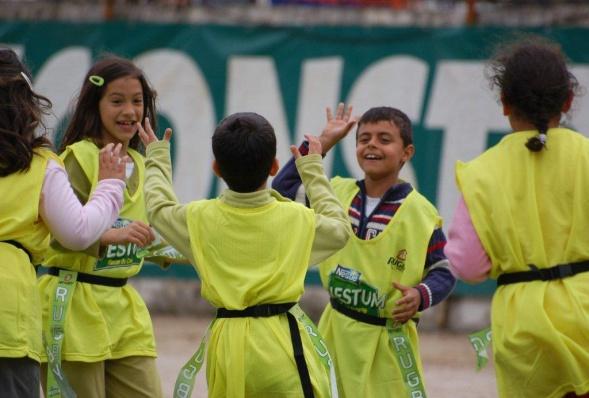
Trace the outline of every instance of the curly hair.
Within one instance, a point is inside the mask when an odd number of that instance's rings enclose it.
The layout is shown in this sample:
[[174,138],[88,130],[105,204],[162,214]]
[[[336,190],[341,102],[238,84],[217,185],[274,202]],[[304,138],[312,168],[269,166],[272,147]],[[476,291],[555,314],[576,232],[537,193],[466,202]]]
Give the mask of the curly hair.
[[520,37],[513,41],[505,43],[499,46],[489,63],[487,71],[491,88],[496,87],[500,90],[502,101],[511,107],[515,115],[533,124],[539,132],[537,136],[530,138],[526,144],[529,150],[536,152],[541,150],[545,146],[548,124],[550,120],[561,115],[564,106],[578,90],[578,81],[568,69],[566,57],[558,44],[541,36],[530,35]]

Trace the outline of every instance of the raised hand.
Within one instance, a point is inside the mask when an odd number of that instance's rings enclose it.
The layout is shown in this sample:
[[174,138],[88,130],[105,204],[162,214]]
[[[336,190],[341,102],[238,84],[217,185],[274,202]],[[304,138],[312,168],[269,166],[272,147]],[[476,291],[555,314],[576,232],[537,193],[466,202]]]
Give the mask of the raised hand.
[[[308,154],[322,154],[322,145],[318,137],[310,135],[305,135],[309,145],[309,149]],[[290,150],[296,160],[302,156],[297,146],[291,144]]]
[[419,292],[416,288],[405,286],[395,282],[393,282],[393,286],[402,293],[403,297],[395,303],[395,308],[392,313],[394,320],[403,323],[407,322],[410,319],[417,313],[421,300],[421,296]]
[[116,179],[125,180],[125,166],[128,161],[128,156],[121,156],[122,143],[115,144],[109,143],[99,151],[99,159],[98,180],[109,179]]
[[110,244],[124,244],[133,243],[140,247],[146,247],[155,239],[155,235],[150,226],[140,221],[134,221],[124,227],[120,228],[111,228],[100,237],[101,245],[106,246]]
[[347,106],[342,102],[337,105],[335,116],[333,114],[331,108],[327,107],[326,110],[327,123],[322,132],[319,138],[323,147],[323,152],[326,153],[339,141],[345,137],[356,123],[357,119],[352,116],[352,106]]
[[[158,142],[159,140],[155,134],[151,126],[149,118],[145,117],[145,129],[138,121],[137,124],[138,132],[139,136],[145,147],[154,142]],[[172,129],[168,127],[165,131],[163,140],[170,141],[172,133]]]

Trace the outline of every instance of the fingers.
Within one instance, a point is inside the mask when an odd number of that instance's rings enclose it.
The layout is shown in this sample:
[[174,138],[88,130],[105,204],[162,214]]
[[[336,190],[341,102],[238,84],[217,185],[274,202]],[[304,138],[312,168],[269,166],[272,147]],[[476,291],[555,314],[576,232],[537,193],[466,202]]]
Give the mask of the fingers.
[[306,133],[305,137],[307,140],[309,144],[309,154],[322,154],[322,146],[320,141],[318,137],[311,135],[307,135]]
[[344,110],[344,120],[349,120],[352,114],[352,109],[354,108],[350,105],[348,105],[347,109]]
[[290,150],[292,154],[295,159],[295,160],[300,158],[302,156],[297,146],[295,145],[291,145],[290,148]]
[[398,290],[402,292],[404,292],[409,289],[410,289],[409,287],[402,285],[397,282],[393,282],[393,287]]
[[167,128],[165,131],[164,136],[164,140],[169,142],[171,139],[172,134],[172,130],[171,128]]
[[146,132],[142,126],[141,123],[137,122],[138,134],[144,146],[147,146],[151,143],[149,135]]
[[326,110],[327,121],[329,122],[330,121],[333,119],[333,115],[332,111],[330,107],[327,107]]
[[340,102],[337,107],[336,112],[336,119],[342,119],[344,115],[345,105],[343,102]]
[[146,224],[140,221],[135,221],[124,228],[128,228],[128,241],[142,247],[148,246],[155,238],[155,235],[152,229]]

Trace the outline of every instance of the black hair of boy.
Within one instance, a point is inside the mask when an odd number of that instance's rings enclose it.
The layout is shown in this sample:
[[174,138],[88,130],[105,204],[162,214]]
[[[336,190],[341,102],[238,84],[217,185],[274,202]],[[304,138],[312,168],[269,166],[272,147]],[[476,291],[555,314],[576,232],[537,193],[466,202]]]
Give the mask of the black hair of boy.
[[265,118],[258,114],[250,112],[232,114],[221,121],[215,130],[212,139],[212,148],[221,176],[231,190],[242,193],[253,192],[257,190],[266,182],[276,155],[276,138],[273,127]]
[[48,114],[52,105],[49,99],[34,92],[30,84],[31,80],[31,74],[12,49],[6,48],[0,48],[0,177],[7,176],[15,172],[28,170],[33,159],[34,149],[41,147],[51,147],[50,143],[44,134],[36,135],[38,127],[45,132],[45,127],[43,123],[43,115]]
[[413,144],[412,124],[411,121],[406,114],[398,109],[390,107],[374,107],[366,111],[359,120],[356,135],[356,139],[361,125],[370,123],[371,124],[383,121],[389,121],[399,128],[404,147]]

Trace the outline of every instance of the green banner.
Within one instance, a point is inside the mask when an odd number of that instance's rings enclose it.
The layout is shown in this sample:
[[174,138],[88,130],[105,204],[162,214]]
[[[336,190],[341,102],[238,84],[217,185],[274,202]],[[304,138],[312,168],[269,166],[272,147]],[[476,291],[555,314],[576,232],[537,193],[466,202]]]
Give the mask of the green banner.
[[[279,161],[283,164],[290,158],[289,144],[301,142],[304,133],[319,134],[325,122],[325,106],[333,107],[340,101],[351,102],[357,115],[374,106],[388,105],[404,110],[414,123],[415,158],[402,169],[401,176],[411,182],[438,207],[444,219],[449,221],[458,197],[454,179],[455,160],[469,160],[500,139],[509,129],[495,93],[491,92],[484,73],[485,61],[495,45],[515,32],[509,29],[495,28],[274,27],[167,24],[128,22],[96,23],[26,22],[2,21],[0,25],[0,42],[15,48],[32,68],[35,88],[54,102],[54,116],[48,122],[57,142],[69,114],[69,105],[79,89],[86,71],[100,54],[110,52],[133,59],[145,72],[157,91],[160,132],[169,125],[174,129],[172,146],[176,192],[181,201],[214,196],[223,188],[211,170],[212,155],[210,138],[217,122],[226,115],[238,111],[254,111],[266,116],[276,129]],[[589,86],[589,52],[587,48],[588,28],[547,28],[527,31],[545,35],[559,42],[574,64],[573,71],[582,85]],[[348,137],[324,159],[328,174],[362,176],[356,163],[354,137]],[[589,105],[587,96],[575,99],[570,124],[582,132],[589,133],[589,112],[580,112]]]

